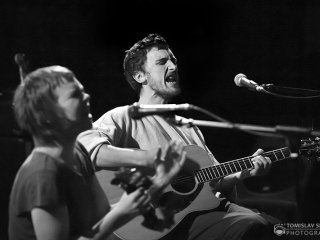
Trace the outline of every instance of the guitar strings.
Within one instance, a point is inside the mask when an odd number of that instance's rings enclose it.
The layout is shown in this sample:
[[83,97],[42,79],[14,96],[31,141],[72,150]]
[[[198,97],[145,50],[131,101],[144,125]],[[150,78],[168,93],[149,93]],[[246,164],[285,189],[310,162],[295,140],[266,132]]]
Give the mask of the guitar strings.
[[[229,162],[224,163],[200,169],[194,172],[194,175],[198,175],[199,179],[204,179],[204,180],[198,182],[204,182],[209,181],[215,179],[253,167],[252,161],[251,160],[255,156],[251,156],[249,157],[233,160]],[[290,156],[290,152],[288,148],[283,148],[281,149],[280,149],[268,152],[262,154],[263,156],[268,157],[273,161],[276,161],[284,159],[289,157]],[[179,175],[170,183],[178,183],[184,181],[188,181],[195,178],[195,176],[189,175]],[[227,165],[231,171],[232,172],[228,172]],[[246,166],[249,165],[249,167]],[[240,170],[237,169],[240,168]],[[202,172],[202,177],[201,175]]]
[[[255,156],[251,156],[249,157],[233,160],[229,162],[223,163],[218,165],[212,166],[197,170],[194,175],[200,175],[198,179],[205,179],[205,181],[201,181],[199,182],[204,182],[219,178],[227,175],[247,169],[254,166],[253,165],[251,160]],[[262,155],[270,158],[272,162],[273,162],[285,159],[289,157],[291,153],[288,147],[279,149],[263,153]],[[187,181],[195,178],[195,176],[189,175],[178,175],[172,182],[172,183],[176,183],[184,181]],[[227,167],[231,168],[231,173],[229,173]],[[314,146],[313,145],[315,144],[311,144],[306,147]],[[224,168],[227,173],[226,175],[224,172]],[[249,167],[247,167],[247,164],[249,164]],[[201,172],[202,174],[204,176],[201,176]],[[305,150],[307,149],[303,149],[301,150]],[[236,171],[232,170],[235,169]],[[240,168],[240,170],[237,169]],[[305,147],[307,146],[302,146]]]

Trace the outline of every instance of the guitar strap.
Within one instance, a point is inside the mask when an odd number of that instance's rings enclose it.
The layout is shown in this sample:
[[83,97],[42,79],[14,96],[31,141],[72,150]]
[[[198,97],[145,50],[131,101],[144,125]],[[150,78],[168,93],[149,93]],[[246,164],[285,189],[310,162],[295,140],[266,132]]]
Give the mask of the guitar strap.
[[196,144],[194,140],[189,137],[183,130],[174,125],[171,125],[173,129],[182,139],[187,145],[191,145]]

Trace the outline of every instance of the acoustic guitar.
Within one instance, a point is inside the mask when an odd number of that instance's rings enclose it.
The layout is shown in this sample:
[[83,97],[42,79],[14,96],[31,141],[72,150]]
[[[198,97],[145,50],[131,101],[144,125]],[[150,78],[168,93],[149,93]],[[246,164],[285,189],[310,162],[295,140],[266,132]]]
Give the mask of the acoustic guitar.
[[[160,230],[147,227],[143,223],[147,220],[142,216],[138,216],[114,232],[119,239],[134,240],[139,240],[144,239],[153,240],[162,238],[175,228],[184,217],[191,212],[207,210],[213,209],[219,206],[219,201],[211,190],[209,182],[242,170],[255,168],[252,162],[253,156],[246,157],[215,165],[205,150],[198,146],[194,145],[190,145],[185,147],[187,158],[182,170],[172,181],[170,185],[166,188],[160,198],[159,202],[154,207],[154,211],[159,219],[163,218],[163,214],[160,209],[166,208],[169,212],[173,212],[174,223],[169,227]],[[102,170],[97,172],[97,176],[111,204],[116,204],[119,200],[124,190],[121,188],[108,183],[112,182],[113,175],[111,171]],[[262,156],[270,158],[272,162],[283,160],[291,157],[291,151],[286,147],[263,153]],[[319,152],[318,140],[313,142],[305,141],[301,146],[300,151],[307,155],[312,155]]]

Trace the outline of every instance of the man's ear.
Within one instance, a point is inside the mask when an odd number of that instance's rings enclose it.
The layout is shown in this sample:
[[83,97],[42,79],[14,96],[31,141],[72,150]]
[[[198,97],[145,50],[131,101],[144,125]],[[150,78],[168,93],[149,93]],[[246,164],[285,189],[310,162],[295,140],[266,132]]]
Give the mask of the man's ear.
[[144,72],[140,71],[136,72],[132,77],[139,83],[142,83],[146,81],[147,77],[146,79],[146,74]]

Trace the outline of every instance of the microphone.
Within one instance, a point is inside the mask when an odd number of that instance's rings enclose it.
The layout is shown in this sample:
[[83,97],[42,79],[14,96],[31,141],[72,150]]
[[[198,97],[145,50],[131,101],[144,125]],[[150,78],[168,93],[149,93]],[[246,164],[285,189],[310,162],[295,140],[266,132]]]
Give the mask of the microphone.
[[156,104],[154,105],[134,103],[134,104],[128,107],[129,115],[134,119],[139,119],[145,116],[152,115],[166,115],[170,112],[180,111],[183,110],[183,111],[195,109],[195,106],[194,106],[190,104]]
[[239,87],[245,87],[250,90],[255,91],[262,92],[266,92],[266,91],[263,87],[259,85],[255,82],[251,80],[247,79],[246,75],[240,73],[236,75],[234,79],[235,84]]
[[22,84],[27,74],[27,62],[26,62],[24,54],[18,53],[16,55],[15,53],[14,59],[19,68],[20,79],[20,83]]

